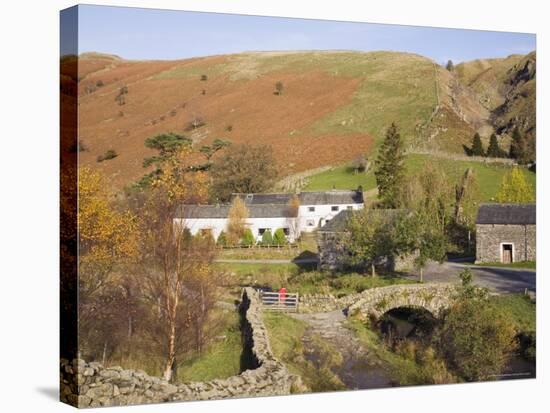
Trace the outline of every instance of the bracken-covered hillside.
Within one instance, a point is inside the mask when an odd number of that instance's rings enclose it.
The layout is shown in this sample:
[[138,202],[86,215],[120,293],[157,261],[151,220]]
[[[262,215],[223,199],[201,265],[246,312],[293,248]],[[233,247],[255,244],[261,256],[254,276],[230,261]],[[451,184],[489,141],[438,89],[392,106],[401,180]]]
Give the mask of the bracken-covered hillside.
[[[174,132],[189,136],[199,144],[206,144],[217,138],[224,138],[236,143],[246,142],[272,145],[282,175],[345,162],[362,153],[370,154],[375,150],[390,123],[397,122],[410,148],[461,153],[475,131],[491,132],[494,110],[507,102],[506,98],[487,104],[481,91],[501,86],[502,81],[480,86],[475,80],[479,70],[458,66],[456,72],[449,72],[429,59],[414,54],[391,52],[256,52],[172,61],[128,61],[115,56],[96,53],[82,54],[78,60],[78,79],[63,78],[65,89],[78,86],[80,158],[82,163],[105,171],[119,188],[143,176],[142,159],[150,154],[143,141],[157,133]],[[97,157],[112,149],[119,155],[113,159],[97,163]],[[510,101],[507,113],[520,112]],[[277,82],[282,82],[282,93],[275,94]],[[520,64],[522,58],[513,57],[513,64]],[[509,79],[510,72],[503,71],[502,78]],[[117,98],[122,89],[128,92],[121,98]],[[66,59],[65,64],[75,64],[72,60]],[[512,92],[503,90],[506,97]],[[502,95],[499,91],[492,100]]]

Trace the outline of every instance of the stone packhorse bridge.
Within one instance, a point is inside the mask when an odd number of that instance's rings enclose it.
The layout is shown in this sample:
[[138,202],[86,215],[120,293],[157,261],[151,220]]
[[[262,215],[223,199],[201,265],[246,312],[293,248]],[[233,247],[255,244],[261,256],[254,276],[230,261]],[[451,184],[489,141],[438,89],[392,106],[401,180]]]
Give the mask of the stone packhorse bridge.
[[422,308],[432,313],[434,317],[439,317],[442,310],[448,308],[454,300],[457,293],[455,284],[439,283],[430,283],[426,284],[401,284],[384,287],[368,289],[360,293],[352,294],[339,298],[329,295],[313,295],[301,297],[300,312],[326,312],[347,309],[349,314],[358,313],[376,319],[380,318],[386,312],[399,307],[411,307]]

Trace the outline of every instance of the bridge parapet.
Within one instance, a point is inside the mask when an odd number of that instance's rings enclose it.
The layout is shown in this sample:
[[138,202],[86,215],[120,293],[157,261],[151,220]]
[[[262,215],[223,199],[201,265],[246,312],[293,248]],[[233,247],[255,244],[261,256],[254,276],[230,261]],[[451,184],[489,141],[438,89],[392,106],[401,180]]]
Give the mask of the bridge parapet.
[[367,289],[360,293],[355,293],[339,297],[329,294],[300,295],[300,312],[327,312],[347,309],[349,313],[361,313],[372,317],[378,318],[386,312],[394,308],[403,307],[421,307],[431,312],[434,316],[438,317],[442,309],[446,308],[451,305],[456,293],[457,284],[441,283],[430,283],[426,284],[399,284],[383,287]]
[[431,313],[436,317],[440,317],[441,311],[449,307],[455,299],[457,294],[457,285],[446,283],[430,283],[428,284],[403,284],[365,290],[355,302],[349,306],[349,313],[360,313],[377,319],[390,310],[401,307],[416,307],[423,308]]

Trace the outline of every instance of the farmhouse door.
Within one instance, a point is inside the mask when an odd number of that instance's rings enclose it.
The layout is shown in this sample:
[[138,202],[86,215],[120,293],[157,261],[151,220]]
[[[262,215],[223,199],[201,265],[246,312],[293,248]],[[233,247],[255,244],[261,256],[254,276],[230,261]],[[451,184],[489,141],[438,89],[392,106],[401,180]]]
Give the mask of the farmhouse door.
[[502,262],[505,263],[512,263],[513,261],[513,248],[512,244],[503,244],[502,247]]

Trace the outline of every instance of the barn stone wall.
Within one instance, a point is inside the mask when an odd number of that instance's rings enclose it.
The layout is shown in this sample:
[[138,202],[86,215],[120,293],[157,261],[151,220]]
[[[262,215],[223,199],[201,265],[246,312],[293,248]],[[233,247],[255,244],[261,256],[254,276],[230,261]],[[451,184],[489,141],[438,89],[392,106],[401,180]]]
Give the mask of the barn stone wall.
[[226,379],[180,384],[172,384],[161,378],[150,376],[140,370],[126,370],[119,367],[106,367],[94,362],[88,363],[83,360],[77,359],[71,361],[61,360],[60,400],[76,407],[88,407],[111,406],[153,403],[172,401],[208,400],[239,397],[288,395],[293,384],[299,385],[299,377],[290,374],[284,365],[274,357],[269,344],[267,331],[261,317],[261,304],[257,294],[252,288],[244,288],[241,307],[244,318],[243,334],[244,338],[244,354],[249,360],[250,369],[246,370],[240,374]]
[[512,225],[490,224],[476,224],[476,262],[482,263],[497,262],[501,262],[501,243],[514,243],[514,262],[525,261],[536,261],[536,225]]

